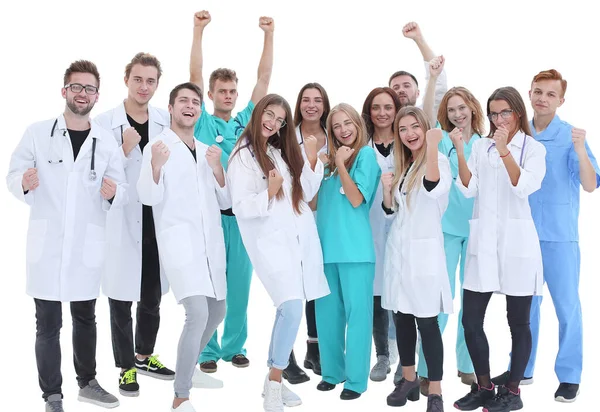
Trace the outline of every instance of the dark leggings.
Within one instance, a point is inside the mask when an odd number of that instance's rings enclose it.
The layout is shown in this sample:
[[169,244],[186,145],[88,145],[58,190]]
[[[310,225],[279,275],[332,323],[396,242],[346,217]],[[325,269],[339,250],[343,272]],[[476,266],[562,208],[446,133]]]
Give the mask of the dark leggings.
[[316,324],[315,307],[315,300],[307,301],[305,305],[305,313],[308,332],[308,337],[313,339],[317,339],[318,337]]
[[[463,317],[462,322],[464,327],[466,344],[475,369],[480,385],[488,386],[490,373],[489,358],[489,347],[483,326],[485,313],[493,292],[480,293],[464,289],[463,298]],[[532,338],[530,328],[530,311],[532,296],[506,296],[507,317],[512,337],[512,353],[510,373],[508,387],[517,388],[524,375],[531,351],[532,345]]]
[[423,318],[418,318],[410,314],[406,314],[399,312],[394,312],[394,318],[397,342],[399,352],[400,362],[403,367],[411,366],[415,366],[415,351],[417,339],[417,332],[415,324],[415,319],[421,336],[423,351],[428,370],[429,378],[432,381],[441,381],[443,373],[443,343],[437,317]]

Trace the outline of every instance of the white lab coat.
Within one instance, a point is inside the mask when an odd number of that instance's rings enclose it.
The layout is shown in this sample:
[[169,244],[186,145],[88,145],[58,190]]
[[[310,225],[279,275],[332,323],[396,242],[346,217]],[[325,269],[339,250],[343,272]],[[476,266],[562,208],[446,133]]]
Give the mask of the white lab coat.
[[[17,199],[24,201],[31,207],[26,249],[27,271],[26,292],[32,297],[45,300],[66,302],[91,300],[98,297],[105,260],[105,233],[106,211],[121,207],[127,203],[126,179],[116,144],[109,133],[92,121],[90,131],[74,162],[72,146],[63,114],[59,118],[34,123],[28,128],[12,156],[7,177],[7,186]],[[40,186],[24,195],[22,187],[22,178],[25,171],[36,167]],[[112,205],[101,197],[100,190],[104,176],[117,182],[117,190]],[[94,168],[97,176],[95,180],[90,180],[93,138],[96,142]],[[51,131],[55,121],[58,121],[52,138]]]
[[398,208],[391,217],[393,221],[386,244],[383,281],[382,308],[413,315],[422,318],[433,317],[441,313],[452,314],[452,297],[446,265],[442,227],[442,217],[447,208],[452,178],[448,160],[443,154],[438,152],[438,165],[440,173],[440,180],[436,187],[429,192],[424,187],[422,178],[417,193],[412,193],[409,208],[406,203],[406,194],[401,193],[397,184],[393,189],[393,195]]
[[[110,210],[107,216],[107,241],[108,254],[112,257],[107,262],[102,283],[102,290],[104,294],[113,299],[124,301],[140,301],[141,288],[142,244],[142,206],[137,191],[136,186],[140,173],[142,161],[142,152],[139,145],[136,145],[127,157],[120,149],[121,157],[127,178],[129,203],[123,208]],[[130,127],[123,102],[117,107],[99,115],[95,120],[103,127],[112,132],[114,138],[119,146],[123,144],[122,133]],[[148,120],[149,140],[161,133],[164,129],[169,127],[169,113],[163,110],[148,106],[149,122]],[[162,267],[160,273],[162,294],[168,292],[169,286]]]
[[[371,225],[375,251],[375,272],[373,292],[374,290],[374,296],[382,296],[383,280],[384,260],[387,236],[391,225],[391,220],[386,218],[382,212],[383,190],[381,181],[380,180],[370,212],[370,221]],[[376,154],[377,161],[381,169],[382,173],[393,172],[394,168],[394,161],[393,148],[388,157],[384,157],[375,146],[372,139],[370,141]]]
[[288,168],[281,156],[281,151],[269,145],[269,155],[284,179],[283,188],[285,196],[282,200],[268,199],[268,181],[255,160],[249,148],[244,148],[231,158],[228,168],[228,179],[233,205],[233,211],[236,216],[242,239],[256,273],[273,301],[276,307],[287,301],[297,299],[313,300],[329,294],[329,288],[323,270],[323,262],[321,246],[314,218],[307,203],[315,196],[318,191],[323,175],[323,163],[318,159],[314,172],[306,160],[301,177],[301,182],[304,193],[300,216],[294,212],[291,201],[292,181]]
[[508,144],[508,148],[516,162],[520,162],[524,138],[526,138],[523,166],[517,186],[513,186],[495,147],[488,151],[492,143],[491,139],[483,138],[473,143],[471,155],[468,161],[468,168],[473,173],[467,189],[458,177],[456,183],[460,191],[468,198],[475,197],[473,219],[469,221],[470,230],[465,269],[464,289],[479,292],[497,292],[512,296],[526,296],[542,294],[543,276],[541,251],[538,236],[532,217],[528,199],[530,194],[540,189],[546,171],[545,160],[546,150],[541,143],[519,131]]
[[[153,138],[144,149],[142,168],[137,185],[138,194],[143,204],[152,206],[160,258],[171,288],[178,303],[186,297],[199,295],[222,300],[226,297],[226,269],[225,246],[220,211],[232,207],[227,185],[221,188],[205,158],[208,146],[195,140],[197,163],[184,142],[170,129],[165,129],[161,134]],[[161,140],[170,150],[170,157],[162,168],[159,183],[154,182],[151,163],[152,157],[152,145]]]

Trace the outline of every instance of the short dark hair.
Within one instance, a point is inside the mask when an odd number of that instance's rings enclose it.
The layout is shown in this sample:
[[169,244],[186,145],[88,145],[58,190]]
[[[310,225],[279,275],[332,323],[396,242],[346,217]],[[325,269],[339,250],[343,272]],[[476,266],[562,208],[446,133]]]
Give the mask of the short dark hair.
[[70,78],[73,73],[87,73],[91,74],[95,77],[97,81],[97,86],[99,90],[100,84],[100,76],[96,65],[90,61],[84,60],[78,60],[70,64],[70,65],[66,70],[64,74],[64,81],[63,85],[67,85],[70,81]]
[[178,94],[180,90],[185,89],[191,90],[197,94],[198,94],[201,104],[203,100],[202,94],[202,90],[195,84],[190,82],[186,82],[178,85],[170,92],[169,99],[169,105],[173,105]]
[[139,64],[143,66],[154,66],[157,70],[157,81],[160,79],[162,72],[161,66],[159,60],[154,56],[148,53],[140,52],[135,55],[132,59],[126,66],[125,71],[125,76],[128,80],[132,69],[134,65]]
[[230,69],[224,68],[220,68],[213,71],[210,76],[209,81],[209,91],[214,92],[214,89],[216,81],[219,80],[224,82],[231,81],[238,83],[238,79],[235,71]]
[[388,83],[388,86],[391,86],[391,83],[394,78],[401,76],[407,76],[411,77],[417,86],[418,88],[418,82],[415,76],[412,74],[408,72],[404,71],[398,71],[391,75],[391,76]]

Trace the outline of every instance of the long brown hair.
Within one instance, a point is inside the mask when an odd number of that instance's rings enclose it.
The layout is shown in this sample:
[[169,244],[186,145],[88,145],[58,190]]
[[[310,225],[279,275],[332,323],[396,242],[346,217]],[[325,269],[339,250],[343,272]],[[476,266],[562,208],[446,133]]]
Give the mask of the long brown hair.
[[404,145],[400,137],[399,125],[399,121],[406,116],[413,116],[421,127],[424,137],[431,126],[427,116],[422,109],[412,106],[405,106],[398,112],[394,121],[394,152],[395,170],[392,185],[393,191],[399,183],[404,177],[413,162],[414,164],[410,173],[405,177],[404,187],[407,194],[407,205],[410,205],[411,195],[416,187],[417,188],[425,173],[427,145],[427,140],[425,139],[421,148],[416,158],[412,159],[412,151]]
[[294,124],[296,127],[301,123],[303,119],[300,108],[303,95],[304,91],[308,89],[315,89],[319,91],[321,95],[323,102],[323,113],[320,119],[320,124],[322,129],[326,130],[326,121],[330,111],[330,102],[327,93],[322,85],[316,82],[306,84],[301,88],[297,98],[294,114]]
[[[265,176],[269,176],[269,171],[275,167],[267,153],[262,134],[262,116],[268,106],[273,105],[281,107],[286,113],[285,118],[286,124],[275,133],[269,137],[267,143],[273,147],[281,150],[281,155],[289,170],[292,180],[292,203],[295,213],[301,214],[301,203],[303,199],[303,191],[300,179],[304,163],[300,147],[298,143],[293,124],[288,123],[292,118],[291,108],[284,98],[276,94],[268,94],[257,103],[252,113],[250,120],[235,146],[229,161],[243,149],[247,148],[252,151],[255,160]],[[276,195],[276,199],[283,199],[283,186]]]
[[[388,87],[377,87],[370,92],[364,102],[362,112],[362,116],[366,126],[367,134],[367,138],[373,138],[374,129],[374,125],[371,116],[371,108],[374,98],[380,94],[388,94],[392,98],[396,114],[401,107],[401,102],[398,96],[394,90]],[[392,126],[392,131],[394,130],[395,122]]]
[[328,156],[328,176],[335,172],[331,169],[335,164],[335,159],[337,151],[342,145],[335,137],[333,130],[332,119],[335,114],[339,112],[344,112],[349,118],[356,128],[357,132],[357,136],[351,148],[355,150],[354,151],[350,158],[346,160],[345,165],[347,170],[350,170],[361,148],[367,144],[367,137],[365,124],[363,119],[353,107],[346,103],[341,103],[332,108],[326,121],[327,131],[327,138],[329,151]]
[[449,99],[455,96],[461,97],[464,101],[466,105],[472,112],[471,126],[472,132],[476,133],[482,137],[484,133],[485,122],[482,108],[479,102],[475,97],[468,89],[458,86],[460,87],[454,87],[447,91],[443,97],[438,109],[437,118],[443,131],[450,132],[454,129],[454,126],[449,119],[447,111]]
[[[490,115],[490,102],[497,100],[502,100],[506,102],[515,115],[517,115],[519,119],[519,129],[529,136],[532,134],[530,128],[526,110],[525,104],[519,92],[514,87],[509,86],[496,89],[489,98],[487,102],[487,114]],[[492,137],[497,128],[490,119],[490,128],[489,137]]]

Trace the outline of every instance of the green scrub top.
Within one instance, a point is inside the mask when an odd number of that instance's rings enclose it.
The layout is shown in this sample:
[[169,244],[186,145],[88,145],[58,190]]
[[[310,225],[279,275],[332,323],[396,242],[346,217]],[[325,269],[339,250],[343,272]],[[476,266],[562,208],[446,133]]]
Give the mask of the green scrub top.
[[[234,117],[231,117],[228,122],[216,116],[210,114],[206,111],[204,101],[202,104],[202,112],[200,117],[195,126],[194,135],[196,139],[210,146],[214,144],[222,149],[221,163],[226,170],[229,157],[238,139],[243,132],[250,119],[255,104],[250,100],[247,106]],[[218,142],[218,136],[222,136],[222,141]]]
[[317,227],[323,252],[324,263],[375,263],[375,253],[369,214],[380,181],[381,171],[373,148],[365,145],[359,152],[349,172],[350,176],[364,197],[362,204],[354,208],[345,195],[340,192],[342,185],[339,175],[324,177],[318,194],[317,209]]
[[[460,237],[469,238],[469,220],[472,219],[474,203],[474,198],[467,199],[453,183],[450,190],[448,207],[442,218],[442,228],[444,233]],[[447,132],[443,130],[443,137],[438,146],[439,151],[447,157],[449,161],[453,180],[455,182],[458,176],[458,159],[456,150]],[[471,152],[473,143],[482,137],[474,133],[468,143],[463,142],[465,158],[468,162]]]

